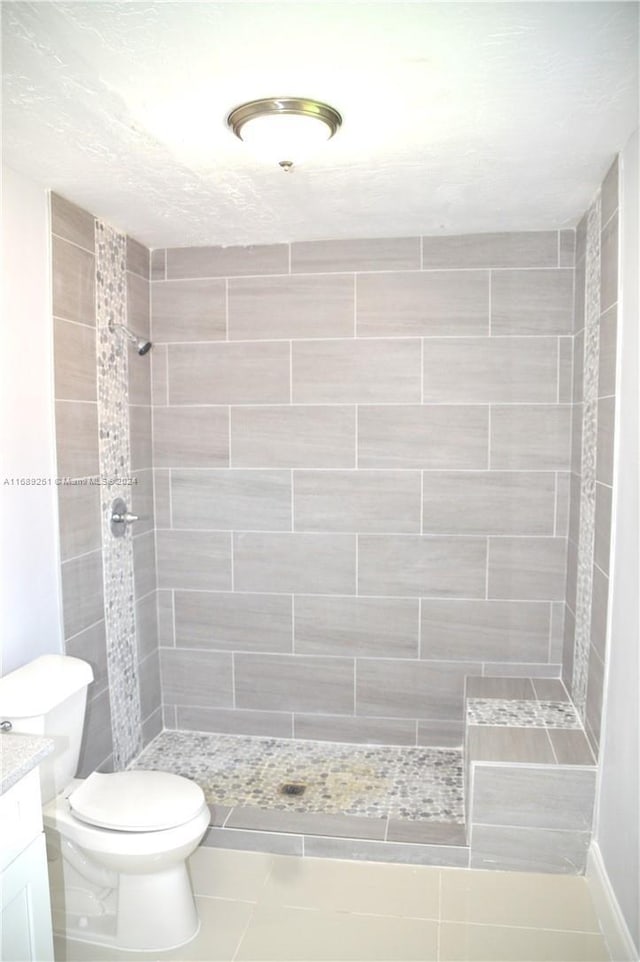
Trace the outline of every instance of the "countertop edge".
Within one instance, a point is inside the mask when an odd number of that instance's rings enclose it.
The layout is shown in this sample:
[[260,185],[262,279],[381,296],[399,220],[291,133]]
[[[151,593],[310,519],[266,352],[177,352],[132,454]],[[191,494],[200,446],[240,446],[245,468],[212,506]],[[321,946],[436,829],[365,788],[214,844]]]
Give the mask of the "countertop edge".
[[0,738],[0,796],[4,794],[33,769],[39,765],[54,749],[54,743],[52,739],[46,737],[20,733],[1,733]]

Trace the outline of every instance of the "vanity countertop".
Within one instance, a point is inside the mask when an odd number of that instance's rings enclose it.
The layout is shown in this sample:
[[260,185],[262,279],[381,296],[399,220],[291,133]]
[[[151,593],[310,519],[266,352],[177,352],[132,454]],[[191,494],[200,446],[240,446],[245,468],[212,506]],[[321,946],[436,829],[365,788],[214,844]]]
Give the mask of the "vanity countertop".
[[34,768],[54,750],[54,742],[49,738],[40,736],[16,733],[1,733],[0,738],[0,795],[4,793]]

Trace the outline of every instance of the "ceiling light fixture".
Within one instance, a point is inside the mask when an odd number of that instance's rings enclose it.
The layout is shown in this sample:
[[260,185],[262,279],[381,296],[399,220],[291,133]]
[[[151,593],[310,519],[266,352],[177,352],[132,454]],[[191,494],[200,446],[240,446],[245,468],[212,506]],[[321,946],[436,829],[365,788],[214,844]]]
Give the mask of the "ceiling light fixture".
[[234,108],[227,117],[227,124],[236,136],[262,157],[276,162],[287,171],[334,135],[342,123],[342,116],[331,106],[311,99],[301,98],[266,98],[245,103]]

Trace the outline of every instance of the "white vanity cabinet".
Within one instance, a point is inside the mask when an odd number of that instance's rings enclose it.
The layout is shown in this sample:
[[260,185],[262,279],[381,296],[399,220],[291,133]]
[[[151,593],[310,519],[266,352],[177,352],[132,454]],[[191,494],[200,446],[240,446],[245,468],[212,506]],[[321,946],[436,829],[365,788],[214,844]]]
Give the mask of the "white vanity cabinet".
[[43,830],[40,787],[38,771],[35,767],[0,796],[1,944],[0,957],[3,962],[53,962],[53,943],[45,839]]

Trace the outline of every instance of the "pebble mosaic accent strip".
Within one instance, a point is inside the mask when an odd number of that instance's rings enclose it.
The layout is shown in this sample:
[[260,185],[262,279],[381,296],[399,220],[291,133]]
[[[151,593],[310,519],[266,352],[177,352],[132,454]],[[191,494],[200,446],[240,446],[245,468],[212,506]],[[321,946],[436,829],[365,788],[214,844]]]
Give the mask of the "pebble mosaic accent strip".
[[109,523],[111,500],[121,496],[130,503],[130,491],[125,485],[131,473],[128,409],[128,370],[127,341],[109,328],[113,324],[126,324],[126,237],[105,224],[95,221],[97,358],[100,473],[103,480],[119,479],[125,483],[101,484],[102,532],[106,637],[114,769],[121,770],[136,756],[142,745],[141,709],[137,668],[132,543],[130,532],[118,539],[112,536]]
[[544,728],[581,729],[581,722],[571,702],[495,699],[469,698],[467,702],[467,720],[469,725],[506,726]]
[[586,708],[593,585],[593,562],[594,558],[598,387],[600,296],[601,271],[600,255],[601,206],[599,194],[588,213],[586,242],[585,323],[583,385],[583,405],[579,541],[578,550],[576,612],[574,658],[571,696],[583,722],[586,720]]
[[[183,775],[197,782],[205,793],[208,803],[231,807],[245,806],[301,813],[343,814],[377,818],[446,821],[464,824],[463,773],[462,751],[427,748],[362,746],[257,737],[164,731],[149,744],[131,767],[165,771]],[[281,794],[282,787],[288,783],[306,786],[303,795]]]

